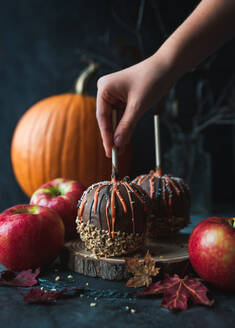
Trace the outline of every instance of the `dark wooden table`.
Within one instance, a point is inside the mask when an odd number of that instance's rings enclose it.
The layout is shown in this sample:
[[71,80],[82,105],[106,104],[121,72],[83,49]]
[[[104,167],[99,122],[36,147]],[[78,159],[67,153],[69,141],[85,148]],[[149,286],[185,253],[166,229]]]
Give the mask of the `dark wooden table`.
[[[127,288],[124,282],[115,282],[103,280],[99,278],[91,278],[80,275],[61,267],[59,263],[55,263],[48,271],[41,274],[39,280],[40,286],[48,290],[52,288],[77,287],[84,288],[84,296],[63,300],[59,300],[53,305],[24,304],[22,297],[19,293],[27,290],[26,288],[0,287],[0,327],[15,328],[59,328],[70,327],[79,328],[98,327],[119,328],[123,327],[134,328],[148,327],[169,328],[181,327],[188,328],[198,327],[210,328],[229,328],[235,327],[235,295],[218,291],[210,287],[212,296],[215,300],[215,305],[211,308],[200,306],[194,306],[183,312],[174,313],[160,307],[161,297],[147,298],[137,298],[132,295],[133,289]],[[188,232],[202,217],[193,217],[193,223],[186,231]],[[60,276],[60,281],[55,281],[56,276]],[[71,279],[67,278],[70,273],[74,277]],[[90,303],[96,303],[96,306],[91,307]],[[135,313],[131,313],[131,309],[135,309]]]

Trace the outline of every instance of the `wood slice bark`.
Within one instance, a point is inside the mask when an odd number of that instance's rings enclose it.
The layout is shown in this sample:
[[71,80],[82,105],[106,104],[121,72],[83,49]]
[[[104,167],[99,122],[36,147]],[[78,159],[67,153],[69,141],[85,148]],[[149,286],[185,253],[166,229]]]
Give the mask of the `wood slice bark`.
[[[62,259],[64,264],[67,264],[71,270],[87,276],[95,277],[99,277],[110,280],[122,280],[126,279],[131,275],[126,271],[125,261],[125,257],[101,258],[97,258],[88,250],[86,250],[84,244],[78,239],[66,243]],[[152,239],[148,240],[147,245],[139,252],[128,256],[138,256],[142,261],[148,249],[150,252],[151,256],[155,259],[157,266],[161,268],[163,273],[167,273],[172,274],[181,272],[188,264],[188,255],[187,246],[189,234],[178,233],[178,235],[171,237],[156,240]]]

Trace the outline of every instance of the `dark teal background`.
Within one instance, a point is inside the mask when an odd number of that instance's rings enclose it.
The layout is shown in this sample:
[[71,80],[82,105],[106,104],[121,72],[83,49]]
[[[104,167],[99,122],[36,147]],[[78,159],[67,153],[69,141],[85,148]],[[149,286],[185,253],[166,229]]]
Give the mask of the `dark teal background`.
[[[18,120],[29,107],[39,100],[49,96],[71,90],[77,75],[86,64],[81,61],[81,49],[102,56],[111,57],[116,64],[116,68],[103,63],[98,74],[90,86],[90,93],[96,94],[96,81],[98,77],[121,67],[120,62],[124,65],[132,64],[138,59],[121,58],[116,45],[123,43],[133,46],[136,42],[134,37],[116,23],[111,15],[113,10],[119,14],[132,27],[135,22],[139,1],[114,1],[102,0],[98,1],[84,0],[71,1],[53,0],[45,1],[37,0],[1,1],[0,20],[0,186],[1,210],[18,203],[25,203],[27,199],[18,186],[14,178],[10,161],[10,146],[13,130]],[[233,204],[234,194],[234,142],[232,127],[225,126],[208,128],[206,135],[205,148],[212,154],[213,196],[214,203]],[[139,124],[133,138],[135,153],[133,168],[132,172],[133,176],[147,171],[154,166],[152,113],[148,112]],[[214,65],[209,75],[215,94],[219,92],[234,71],[235,44],[233,40],[220,49],[214,61]],[[172,32],[187,16],[198,2],[182,0],[176,1],[166,0],[159,2],[159,7],[166,24],[168,33]],[[146,12],[144,18],[142,31],[145,48],[145,56],[149,55],[160,46],[163,41],[148,1],[146,1]],[[180,80],[178,91],[180,98],[181,121],[185,128],[189,130],[193,106],[192,101],[193,82],[189,74]],[[106,37],[111,37],[113,47],[106,49],[101,45]],[[163,130],[163,140],[165,137]]]
[[[111,15],[112,10],[116,11],[130,24],[134,24],[139,0],[101,0],[97,1],[85,0],[47,0],[10,0],[1,2],[0,11],[0,210],[28,201],[16,183],[10,163],[10,144],[15,125],[24,112],[37,101],[49,96],[71,90],[77,75],[86,64],[81,61],[81,49],[107,57],[115,48],[104,49],[102,41],[109,33],[113,44],[120,42],[120,38],[132,46],[135,42],[134,38],[116,24]],[[91,328],[95,327],[110,328],[133,327],[137,328],[146,327],[225,328],[234,326],[234,295],[218,291],[211,288],[212,296],[217,301],[211,310],[204,307],[193,307],[189,310],[179,314],[174,314],[160,307],[161,298],[147,299],[136,299],[127,294],[130,290],[126,288],[124,282],[110,282],[95,278],[89,278],[72,273],[74,277],[72,281],[68,283],[67,275],[71,273],[65,270],[56,271],[52,270],[40,276],[40,285],[47,288],[80,287],[85,288],[85,299],[79,298],[61,301],[54,305],[25,305],[19,293],[24,290],[0,286],[0,327],[18,328],[39,327],[58,328],[62,327]],[[205,149],[212,154],[213,199],[215,204],[225,205],[227,209],[222,212],[214,212],[220,215],[234,215],[234,159],[235,139],[232,127],[221,126],[208,129],[205,136]],[[145,172],[154,167],[152,113],[148,112],[140,122],[133,137],[135,152],[133,175]],[[235,41],[233,40],[220,49],[215,57],[213,69],[208,73],[216,96],[234,71]],[[160,8],[170,34],[186,17],[199,1],[187,0],[159,0]],[[192,100],[193,80],[189,74],[181,79],[178,91],[180,98],[181,121],[185,129],[189,129],[193,105]],[[153,20],[153,14],[147,1],[147,11],[144,22],[143,32],[147,57],[161,45],[162,39],[157,26]],[[90,91],[94,96],[96,92],[96,79],[103,74],[113,71],[114,67],[103,64],[98,74],[90,86]],[[125,310],[126,305],[137,310],[135,315]],[[191,218],[194,224],[206,217]],[[55,285],[55,278],[59,273],[61,280]],[[89,307],[91,302],[96,302],[97,306],[93,308]],[[131,62],[130,58],[125,61],[126,65]],[[165,132],[161,130],[164,142]],[[227,210],[232,207],[232,211]]]

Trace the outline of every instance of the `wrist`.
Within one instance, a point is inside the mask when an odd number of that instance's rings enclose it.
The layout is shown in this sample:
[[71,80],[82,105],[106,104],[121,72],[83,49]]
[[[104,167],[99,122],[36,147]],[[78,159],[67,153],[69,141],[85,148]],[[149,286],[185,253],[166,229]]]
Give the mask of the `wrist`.
[[171,52],[167,51],[162,51],[161,47],[157,52],[147,59],[146,60],[147,74],[149,74],[149,78],[152,84],[154,94],[156,94],[156,89],[159,99],[167,93],[172,86],[177,81],[180,76],[180,72],[178,69],[177,64],[174,59],[174,57]]
[[158,70],[166,84],[170,87],[181,77],[181,75],[185,73],[184,70],[183,63],[180,63],[177,59],[177,57],[176,50],[168,44],[167,48],[165,47],[164,43],[152,57],[152,61],[154,66]]

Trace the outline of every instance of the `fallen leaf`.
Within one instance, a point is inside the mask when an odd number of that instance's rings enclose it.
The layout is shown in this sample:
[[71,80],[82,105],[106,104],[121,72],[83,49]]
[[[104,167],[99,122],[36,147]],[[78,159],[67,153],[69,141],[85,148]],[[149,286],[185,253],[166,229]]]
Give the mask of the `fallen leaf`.
[[24,302],[29,303],[50,303],[59,299],[71,298],[80,295],[83,291],[82,289],[74,288],[67,290],[69,289],[63,289],[59,291],[44,291],[39,288],[32,288],[26,293],[21,293],[22,296],[24,300]]
[[36,278],[39,274],[40,273],[40,269],[39,268],[34,271],[33,273],[31,269],[23,271],[17,274],[12,271],[5,271],[1,273],[0,280],[0,285],[14,286],[21,287],[31,287],[37,284],[38,282]]
[[182,279],[176,274],[171,277],[168,274],[165,279],[165,280],[154,283],[140,293],[138,293],[138,296],[153,295],[159,294],[163,294],[163,299],[161,305],[171,310],[184,310],[188,309],[188,299],[194,304],[200,304],[208,306],[211,306],[215,301],[208,299],[207,295],[208,289],[203,284],[199,278],[193,278],[186,276]]
[[155,267],[155,260],[153,259],[148,251],[144,258],[144,261],[140,261],[137,257],[131,258],[126,258],[125,260],[128,272],[130,272],[135,275],[127,281],[126,286],[136,288],[146,286],[148,287],[152,282],[152,276],[156,276],[159,272],[159,268]]

